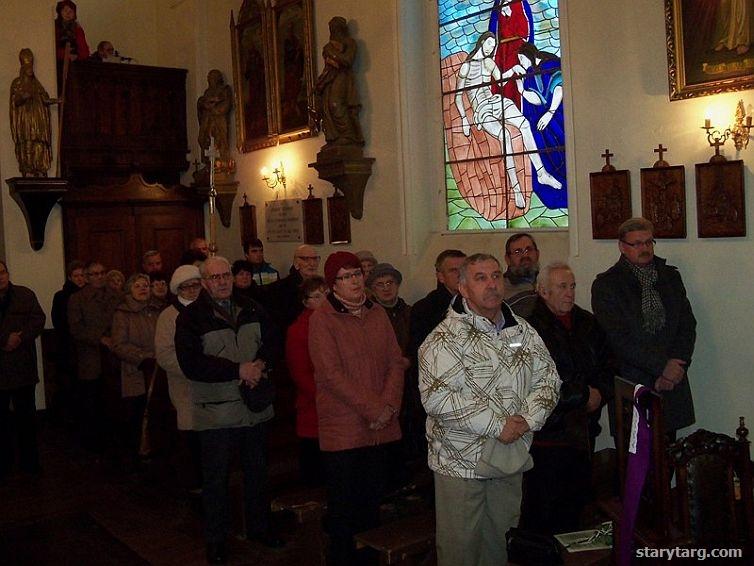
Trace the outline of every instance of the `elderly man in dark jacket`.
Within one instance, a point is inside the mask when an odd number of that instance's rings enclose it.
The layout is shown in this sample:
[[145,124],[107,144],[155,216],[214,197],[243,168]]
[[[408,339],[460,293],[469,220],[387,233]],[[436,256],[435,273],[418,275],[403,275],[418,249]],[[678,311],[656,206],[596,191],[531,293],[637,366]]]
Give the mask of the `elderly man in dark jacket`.
[[[232,454],[235,448],[239,447],[244,477],[244,505],[247,524],[247,536],[271,547],[280,547],[283,543],[270,532],[267,496],[266,424],[273,416],[272,397],[262,393],[268,385],[268,364],[280,357],[280,342],[270,330],[270,324],[260,305],[248,298],[232,293],[232,277],[230,264],[224,257],[210,257],[200,266],[203,290],[198,298],[181,312],[176,320],[175,347],[180,368],[191,382],[192,417],[195,430],[199,431],[203,478],[203,502],[206,522],[207,560],[211,563],[223,563],[227,560],[226,539],[229,533],[230,503],[228,493],[228,476]],[[253,403],[245,402],[240,388],[244,388],[255,398]]]
[[667,264],[665,259],[654,256],[654,236],[652,223],[643,218],[631,218],[619,227],[619,248],[622,256],[610,269],[598,275],[592,286],[592,305],[594,313],[606,333],[619,365],[619,374],[627,380],[647,386],[662,394],[666,430],[672,438],[678,429],[689,426],[696,420],[687,372],[693,355],[696,336],[696,322],[678,269]]
[[20,465],[22,470],[31,473],[37,473],[40,469],[36,442],[35,405],[35,388],[38,378],[35,340],[42,332],[46,318],[33,291],[25,287],[12,284],[9,279],[9,274],[6,263],[0,260],[0,479],[9,473],[13,463],[12,443],[10,429],[9,408],[11,401],[14,407]]
[[591,499],[591,457],[596,436],[600,433],[599,420],[602,406],[611,398],[614,373],[606,337],[593,315],[575,304],[575,277],[568,265],[560,261],[547,265],[539,274],[537,285],[538,296],[527,320],[537,331],[551,354],[562,382],[558,403],[540,431],[535,432],[531,452],[535,467],[525,474],[521,524],[527,528],[549,534],[578,530],[580,514],[585,503]]

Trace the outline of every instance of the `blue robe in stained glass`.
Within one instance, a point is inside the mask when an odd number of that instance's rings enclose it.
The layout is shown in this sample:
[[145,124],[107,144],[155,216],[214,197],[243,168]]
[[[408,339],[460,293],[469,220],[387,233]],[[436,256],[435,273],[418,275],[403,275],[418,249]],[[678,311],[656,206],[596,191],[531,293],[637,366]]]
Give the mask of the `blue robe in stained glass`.
[[522,112],[529,122],[545,169],[563,184],[562,189],[557,189],[540,183],[532,166],[532,188],[547,208],[564,208],[568,206],[566,182],[565,139],[563,111],[563,103],[559,105],[545,130],[539,131],[537,125],[541,117],[549,110],[555,88],[563,83],[559,60],[547,60],[541,62],[538,68],[529,68],[523,84],[524,90],[534,92],[541,101],[540,105],[533,104],[522,98]]

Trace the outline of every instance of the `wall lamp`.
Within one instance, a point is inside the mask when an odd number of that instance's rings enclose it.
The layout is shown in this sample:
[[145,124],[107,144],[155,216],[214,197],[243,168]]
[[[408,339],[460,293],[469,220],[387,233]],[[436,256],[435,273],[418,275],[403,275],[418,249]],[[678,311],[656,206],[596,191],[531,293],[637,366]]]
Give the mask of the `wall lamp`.
[[729,138],[733,139],[735,149],[739,151],[747,147],[749,142],[750,130],[753,127],[751,115],[746,116],[743,100],[739,100],[735,114],[735,121],[733,126],[721,131],[711,124],[711,119],[706,117],[703,128],[706,132],[707,136],[707,140],[710,146],[715,148],[715,154],[711,160],[718,161],[725,159],[720,154],[720,148]]
[[283,189],[287,188],[285,172],[282,161],[281,161],[278,166],[273,169],[271,175],[268,169],[265,167],[261,170],[262,178],[270,189],[273,189],[282,183]]

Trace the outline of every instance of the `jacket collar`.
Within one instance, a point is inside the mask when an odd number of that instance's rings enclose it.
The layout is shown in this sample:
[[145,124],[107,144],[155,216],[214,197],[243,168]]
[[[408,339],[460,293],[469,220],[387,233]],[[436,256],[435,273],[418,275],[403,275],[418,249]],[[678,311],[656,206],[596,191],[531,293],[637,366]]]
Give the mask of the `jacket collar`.
[[[329,303],[332,307],[335,312],[343,314],[351,314],[348,310],[335,296],[333,292],[332,292],[327,295],[327,299]],[[364,306],[369,311],[375,304],[367,297]]]
[[[477,314],[465,307],[463,298],[460,294],[455,297],[448,311],[449,316],[465,319],[470,324],[476,328],[486,332],[488,332],[495,327],[487,318]],[[501,310],[504,320],[503,329],[519,325],[512,311],[504,301],[501,305]]]

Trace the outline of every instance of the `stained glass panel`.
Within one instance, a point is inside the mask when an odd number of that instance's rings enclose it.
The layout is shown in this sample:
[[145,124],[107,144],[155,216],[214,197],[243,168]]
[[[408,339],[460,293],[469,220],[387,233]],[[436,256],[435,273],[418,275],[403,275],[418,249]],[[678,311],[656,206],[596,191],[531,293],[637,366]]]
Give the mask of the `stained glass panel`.
[[449,230],[527,229],[567,227],[568,221],[563,110],[563,84],[560,63],[559,13],[557,0],[438,0],[448,226]]

